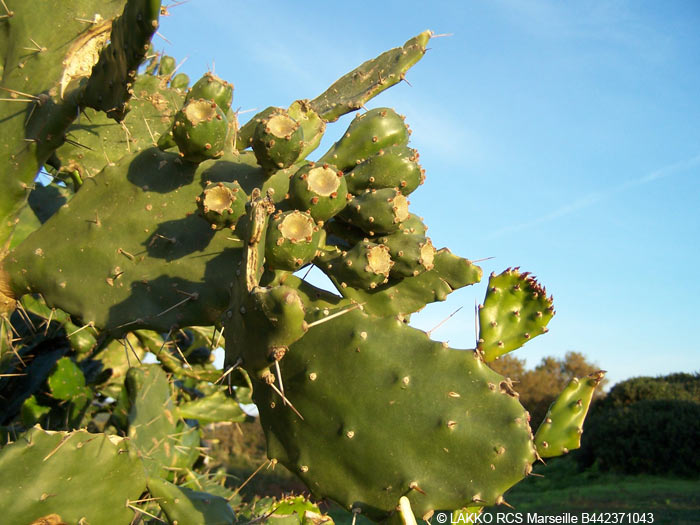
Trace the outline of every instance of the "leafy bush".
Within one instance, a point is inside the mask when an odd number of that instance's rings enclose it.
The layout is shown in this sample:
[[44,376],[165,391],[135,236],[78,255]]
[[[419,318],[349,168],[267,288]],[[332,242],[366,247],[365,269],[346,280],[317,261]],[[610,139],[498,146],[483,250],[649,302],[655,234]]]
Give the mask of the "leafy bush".
[[603,404],[612,407],[626,406],[642,400],[671,400],[688,401],[700,403],[700,373],[675,373],[661,377],[639,377],[630,379],[617,384],[610,390]]
[[613,387],[607,397],[595,404],[592,408],[577,458],[581,467],[589,467],[595,463],[599,468],[633,474],[658,474],[700,477],[700,456],[695,445],[700,434],[700,382],[698,374],[679,373],[659,378],[642,377],[625,381]]

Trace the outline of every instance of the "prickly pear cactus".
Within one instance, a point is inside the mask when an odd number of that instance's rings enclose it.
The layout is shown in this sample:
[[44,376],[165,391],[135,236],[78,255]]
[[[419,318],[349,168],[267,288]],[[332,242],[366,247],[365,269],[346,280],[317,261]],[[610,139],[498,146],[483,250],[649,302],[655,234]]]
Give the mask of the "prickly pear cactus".
[[[63,196],[62,206],[21,208],[23,192],[15,193],[2,209],[5,219],[19,218],[11,250],[0,261],[3,367],[8,371],[0,390],[15,398],[2,419],[20,430],[60,412],[71,429],[86,426],[99,435],[126,435],[124,459],[142,466],[144,496],[129,507],[132,511],[178,523],[234,522],[230,495],[207,473],[195,473],[201,445],[198,422],[246,419],[239,404],[252,386],[271,462],[283,464],[303,480],[316,498],[328,498],[375,521],[428,517],[437,509],[479,508],[504,502],[503,492],[530,473],[535,459],[574,449],[598,375],[567,387],[535,438],[511,381],[491,370],[487,363],[543,333],[554,312],[551,298],[531,275],[512,268],[491,277],[479,316],[480,330],[474,350],[454,350],[409,325],[410,315],[459,288],[480,282],[482,270],[469,260],[434,247],[423,220],[410,212],[410,196],[426,179],[416,151],[409,147],[410,130],[399,112],[383,106],[358,113],[338,142],[322,155],[310,159],[327,127],[341,115],[361,109],[374,95],[399,82],[424,53],[432,34],[427,31],[349,72],[317,98],[296,100],[289,108],[268,107],[239,128],[232,106],[233,86],[208,72],[187,91],[188,79],[175,73],[175,60],[150,53],[147,43],[156,25],[158,2],[123,0],[123,15],[111,19],[111,44],[78,75],[89,79],[77,84],[54,64],[51,81],[75,94],[59,103],[50,86],[22,87],[65,112],[92,107],[103,131],[96,134],[92,124],[61,117],[55,127],[37,133],[33,164],[6,152],[19,171],[16,181],[27,183],[43,162],[56,179],[47,189],[33,190],[29,205],[50,194]],[[213,326],[226,334],[224,375],[179,346],[197,350],[195,342],[177,342],[186,327]],[[268,515],[301,523],[326,521],[307,500],[286,500]],[[335,292],[314,288],[297,272],[313,264],[331,279]],[[119,43],[139,48],[126,58],[109,50]],[[110,89],[102,101],[96,87],[117,84],[129,89]],[[139,359],[149,350],[159,363],[145,366]],[[47,334],[59,322],[60,328],[55,344]],[[138,112],[127,113],[126,95]],[[136,64],[150,59],[138,76]],[[16,328],[20,316],[29,333]],[[206,346],[216,346],[212,329]],[[216,384],[227,376],[229,389]],[[39,318],[44,334],[32,324]],[[46,112],[35,100],[38,115]]]

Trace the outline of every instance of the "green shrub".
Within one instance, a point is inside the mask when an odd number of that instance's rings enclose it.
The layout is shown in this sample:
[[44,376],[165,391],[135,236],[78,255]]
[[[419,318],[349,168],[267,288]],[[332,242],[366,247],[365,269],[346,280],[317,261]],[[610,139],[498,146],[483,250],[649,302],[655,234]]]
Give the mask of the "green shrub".
[[697,449],[697,441],[700,434],[700,404],[685,400],[666,400],[653,399],[637,401],[626,406],[612,406],[600,407],[590,415],[582,441],[582,446],[576,458],[584,468],[596,463],[602,469],[634,474],[676,475],[690,477],[700,477],[700,454]]
[[650,377],[639,377],[630,379],[617,384],[609,392],[601,406],[612,407],[626,406],[642,400],[676,400],[700,403],[700,373],[677,373],[656,378]]

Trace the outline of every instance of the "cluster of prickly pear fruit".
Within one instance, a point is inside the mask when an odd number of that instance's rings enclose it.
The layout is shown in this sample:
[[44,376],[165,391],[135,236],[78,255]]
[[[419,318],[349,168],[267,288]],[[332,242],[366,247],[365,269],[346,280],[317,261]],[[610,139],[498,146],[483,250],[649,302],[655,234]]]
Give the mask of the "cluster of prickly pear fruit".
[[[130,61],[99,59],[70,107],[90,112],[90,124],[63,119],[49,137],[34,132],[39,161],[73,190],[59,210],[40,218],[31,205],[21,212],[34,219],[24,226],[17,195],[3,210],[5,221],[15,222],[12,250],[3,254],[0,269],[3,322],[1,391],[12,400],[2,422],[14,431],[28,429],[0,451],[0,465],[15,472],[32,449],[30,466],[42,458],[48,480],[18,506],[17,520],[30,521],[55,514],[68,521],[101,521],[101,511],[70,506],[71,494],[88,482],[75,473],[86,460],[116,472],[103,483],[107,487],[141,469],[127,492],[114,493],[129,503],[123,513],[159,514],[171,523],[230,523],[235,517],[226,499],[233,499],[209,473],[195,473],[201,436],[193,420],[203,423],[245,417],[238,404],[251,387],[266,437],[269,458],[297,474],[317,498],[329,498],[374,520],[406,518],[413,511],[426,519],[437,509],[478,508],[504,502],[503,493],[530,472],[535,458],[560,454],[577,446],[584,415],[599,376],[571,383],[534,437],[512,382],[491,370],[486,364],[543,332],[554,313],[550,296],[529,274],[510,269],[491,277],[479,318],[479,338],[473,351],[456,351],[408,325],[410,314],[481,278],[480,267],[432,244],[423,220],[410,212],[408,197],[425,179],[416,151],[408,146],[410,132],[402,117],[391,108],[376,108],[357,115],[338,142],[316,160],[309,159],[329,124],[404,78],[405,72],[422,57],[431,33],[425,32],[349,72],[317,98],[263,110],[240,128],[231,106],[234,86],[208,73],[191,87],[170,58],[153,59],[137,77]],[[175,340],[183,328],[216,324],[226,333],[226,378],[237,374],[239,388],[227,390],[215,384],[221,375],[207,362],[188,361]],[[111,21],[111,42],[122,41],[129,22],[153,21],[154,1],[122,0],[124,15]],[[122,123],[110,122],[95,102],[94,85],[123,78],[137,112],[127,113],[122,91],[109,94],[122,105],[108,114]],[[286,501],[274,510],[298,523],[323,521],[306,501]],[[329,277],[339,294],[318,289],[294,273],[312,263]],[[34,190],[35,202],[62,194],[65,184]],[[70,489],[52,501],[57,477],[71,478]],[[96,451],[82,445],[93,434],[111,444]],[[141,28],[136,39],[144,54],[149,32]],[[136,363],[150,350],[160,366]],[[35,423],[60,431],[55,435],[30,426]],[[19,182],[37,165],[23,165]],[[59,322],[60,338],[47,337]],[[93,119],[105,126],[95,135]]]

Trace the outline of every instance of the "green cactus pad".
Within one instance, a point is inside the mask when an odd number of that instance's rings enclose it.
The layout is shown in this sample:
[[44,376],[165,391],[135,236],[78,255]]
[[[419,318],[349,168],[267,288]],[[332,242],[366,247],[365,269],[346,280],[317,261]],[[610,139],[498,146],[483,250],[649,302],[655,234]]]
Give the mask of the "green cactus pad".
[[252,147],[258,162],[267,172],[271,172],[289,167],[298,160],[304,147],[304,133],[300,123],[295,120],[282,108],[277,108],[257,122],[252,139]]
[[403,146],[390,146],[369,157],[346,174],[348,189],[352,194],[359,195],[368,189],[397,188],[403,195],[410,195],[424,180],[424,171],[418,163],[418,154],[416,150]]
[[346,172],[373,155],[377,154],[384,149],[395,145],[404,146],[409,142],[409,131],[402,117],[390,108],[376,108],[356,116],[351,123],[341,139],[332,146],[329,151],[317,161],[322,164],[326,163],[335,165],[339,170]]
[[157,143],[167,142],[165,149],[176,146],[170,131],[175,113],[183,106],[183,94],[178,90],[168,88],[161,78],[147,74],[137,76],[132,88],[135,95],[130,102],[131,110],[122,122],[118,123],[108,117],[102,112],[88,108],[84,110],[85,118],[75,122],[68,128],[67,135],[69,140],[56,150],[56,168],[59,172],[69,174],[76,170],[83,179],[94,176],[107,165],[113,164],[124,156],[153,146]]
[[110,117],[123,118],[133,76],[147,49],[151,35],[156,32],[161,0],[131,0],[97,4],[92,0],[78,0],[68,3],[52,4],[50,16],[36,16],[46,8],[40,1],[8,0],[8,8],[13,14],[2,19],[3,36],[0,40],[0,54],[3,72],[0,84],[8,97],[15,97],[20,102],[0,104],[0,119],[3,123],[3,140],[0,144],[0,161],[3,166],[0,202],[0,245],[4,246],[14,227],[14,218],[19,212],[37,173],[56,148],[63,143],[66,129],[86,105],[110,112]]
[[159,366],[152,365],[135,368],[130,368],[126,375],[125,386],[130,404],[128,423],[129,450],[132,455],[142,459],[145,467],[151,476],[169,477],[173,475],[173,471],[182,468],[190,468],[199,455],[199,435],[197,429],[188,427],[181,422],[173,402],[169,382],[165,374]]
[[273,503],[274,513],[269,516],[268,524],[273,525],[335,525],[330,516],[322,514],[318,506],[305,497],[293,496],[287,496]]
[[430,239],[422,235],[406,233],[400,231],[388,236],[380,237],[378,241],[388,247],[390,252],[391,258],[394,263],[391,270],[391,276],[399,278],[416,276],[427,270],[433,269],[434,265],[433,263],[436,251]]
[[197,163],[210,159],[217,158],[223,155],[229,129],[229,124],[224,113],[217,104],[210,100],[202,99],[191,99],[186,104],[175,116],[172,132],[173,138],[179,149],[181,155],[185,160]]
[[207,100],[213,100],[224,113],[231,107],[233,96],[233,86],[210,72],[206,72],[190,89],[186,96],[185,102],[192,100],[202,99]]
[[348,194],[346,181],[342,173],[333,166],[326,164],[309,163],[304,165],[290,178],[289,197],[292,206],[300,210],[308,211],[316,221],[326,221],[341,211],[348,203]]
[[294,210],[283,213],[279,212],[270,219],[265,244],[265,259],[267,266],[271,269],[294,271],[309,263],[315,256],[320,242],[320,230],[313,217],[308,213]]
[[0,451],[0,467],[6,479],[0,486],[0,506],[3,510],[3,522],[17,524],[28,524],[52,514],[60,516],[60,522],[71,523],[128,523],[134,518],[134,511],[127,505],[139,499],[146,487],[145,471],[140,461],[126,453],[128,440],[114,435],[94,434],[81,430],[72,433],[44,431],[38,427],[34,427]]
[[392,188],[387,188],[376,190],[370,190],[352,199],[337,217],[359,228],[371,236],[394,232],[400,229],[400,223],[409,218],[408,206],[409,202],[401,192]]
[[226,182],[208,183],[201,195],[196,198],[198,208],[203,216],[212,226],[212,228],[217,229],[228,227],[235,229],[236,221],[245,214],[245,204],[247,200],[247,196],[237,181],[231,182]]
[[225,319],[230,319],[234,322],[225,321],[225,326],[230,335],[226,342],[227,359],[242,360],[246,370],[258,377],[266,377],[270,380],[269,366],[284,356],[289,345],[298,340],[306,333],[307,327],[305,320],[306,310],[296,289],[285,286],[275,286],[271,287],[258,287],[253,290],[245,304],[239,309],[240,321],[245,330],[231,333],[237,319],[226,314]]
[[291,346],[285,357],[279,362],[286,396],[296,412],[266,383],[255,380],[254,395],[268,443],[268,453],[302,478],[316,497],[329,497],[349,509],[358,508],[371,519],[381,519],[393,512],[401,495],[408,497],[418,516],[435,509],[454,509],[470,504],[491,505],[501,501],[502,493],[527,474],[536,455],[525,410],[502,384],[505,378],[491,371],[475,352],[453,350],[396,319],[370,317],[347,302],[334,309],[314,308],[313,292],[302,296],[307,304],[309,328],[305,335]]
[[342,285],[342,281],[327,269],[326,256],[316,259],[317,264],[331,280],[343,297],[350,299],[362,305],[366,312],[382,316],[389,315],[404,316],[420,310],[427,304],[437,301],[444,301],[453,290],[479,282],[482,275],[482,269],[467,260],[454,255],[445,248],[437,251],[433,260],[434,268],[417,276],[405,278],[399,281],[391,280],[385,285],[373,289],[365,290]]
[[320,255],[316,260],[317,265],[340,287],[341,291],[348,288],[358,288],[364,290],[374,289],[387,282],[393,264],[388,247],[364,239],[346,252],[338,249]]
[[479,323],[480,329],[477,349],[483,353],[485,361],[492,361],[502,355],[520,347],[529,340],[547,331],[546,326],[555,313],[552,304],[552,298],[546,296],[546,290],[528,273],[521,273],[516,269],[508,269],[499,275],[491,274],[484,304],[479,306]]
[[224,156],[221,160],[194,165],[182,162],[177,155],[152,148],[125,158],[117,165],[108,167],[80,190],[70,202],[32,234],[3,261],[10,288],[17,297],[28,292],[42,293],[50,307],[58,307],[82,319],[82,323],[117,331],[149,327],[166,333],[175,324],[182,326],[215,324],[229,301],[229,283],[235,279],[234,270],[241,260],[243,243],[229,230],[215,231],[194,209],[194,202],[208,182],[238,182],[246,193],[260,186],[263,192],[274,188],[276,196],[284,197],[289,179],[285,172],[267,179],[250,152]]
[[150,478],[147,485],[151,496],[155,498],[171,525],[185,524],[190,525],[227,525],[236,523],[235,515],[228,503],[223,497],[204,492],[195,491],[185,487],[178,486],[158,478]]
[[25,295],[21,300],[22,305],[26,311],[38,316],[48,321],[50,319],[62,324],[72,349],[79,354],[85,354],[96,347],[97,342],[93,327],[84,326],[80,327],[73,323],[70,316],[65,312],[61,310],[48,308],[45,303],[38,298],[30,295]]
[[379,56],[364,63],[339,79],[322,94],[315,98],[309,105],[326,121],[334,121],[342,115],[361,108],[366,102],[384,90],[403,80],[407,70],[422,58],[426,50],[426,46],[432,35],[431,31],[426,31],[409,40],[402,46],[385,52]]
[[605,372],[599,371],[581,379],[572,378],[568,384],[549,408],[544,420],[539,427],[535,436],[535,442],[538,454],[543,458],[559,456],[580,447],[581,437],[583,430],[583,423],[591,403],[594,390],[604,377]]
[[34,394],[33,394],[24,401],[20,410],[20,418],[24,427],[30,427],[35,425],[44,417],[48,415],[51,411],[51,407],[43,405],[39,402]]
[[109,44],[101,49],[98,62],[92,67],[81,102],[85,106],[104,111],[111,117],[121,121],[128,111],[127,102],[130,96],[129,89],[134,80],[138,67],[145,58],[151,38],[156,33],[161,7],[161,0],[128,0],[121,16],[112,23]]
[[186,402],[180,403],[177,407],[178,414],[181,418],[198,420],[201,425],[205,425],[214,422],[241,422],[246,420],[248,415],[240,408],[240,404],[220,390],[210,395]]

